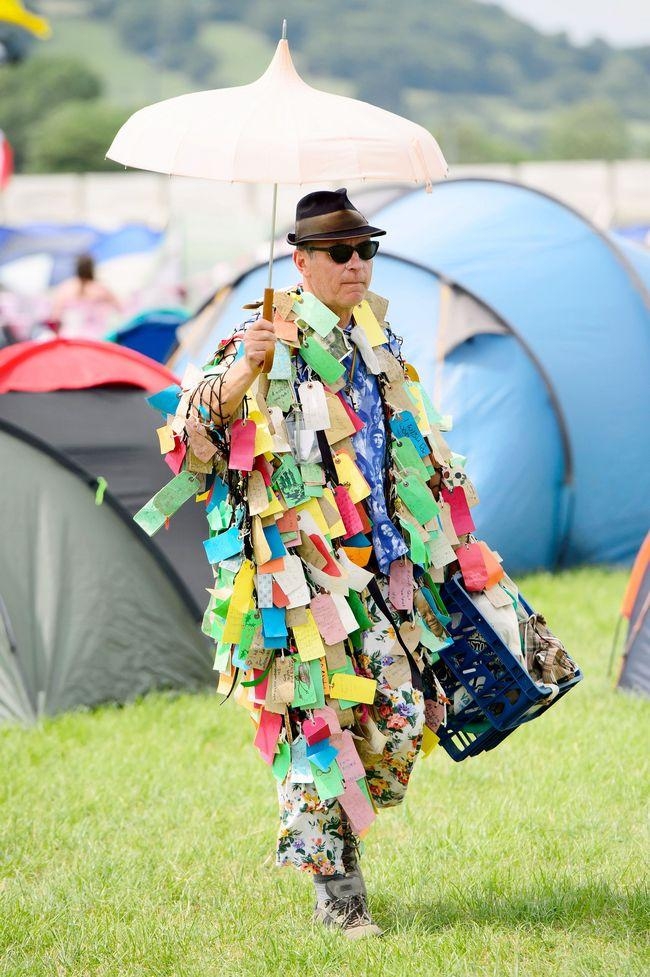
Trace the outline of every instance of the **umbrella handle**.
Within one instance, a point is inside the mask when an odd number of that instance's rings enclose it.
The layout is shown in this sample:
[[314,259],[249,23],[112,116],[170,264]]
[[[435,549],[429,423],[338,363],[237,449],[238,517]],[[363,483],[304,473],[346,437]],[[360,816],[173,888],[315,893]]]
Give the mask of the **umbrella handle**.
[[[264,290],[263,313],[263,318],[269,321],[273,321],[273,308],[274,288],[268,287]],[[274,360],[274,349],[270,349],[266,354],[262,370],[263,373],[268,373],[272,368]]]

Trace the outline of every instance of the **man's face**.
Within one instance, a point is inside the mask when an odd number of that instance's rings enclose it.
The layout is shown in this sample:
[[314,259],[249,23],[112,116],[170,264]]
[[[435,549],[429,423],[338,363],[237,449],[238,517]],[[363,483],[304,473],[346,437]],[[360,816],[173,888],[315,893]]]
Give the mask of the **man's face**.
[[[352,309],[364,299],[370,285],[372,274],[372,259],[363,261],[355,251],[346,264],[337,264],[328,253],[319,251],[306,251],[297,249],[294,255],[294,261],[301,275],[305,289],[313,294],[341,318],[347,318]],[[355,245],[369,238],[363,237],[348,237],[337,240],[314,242],[314,247],[323,248],[340,243]]]

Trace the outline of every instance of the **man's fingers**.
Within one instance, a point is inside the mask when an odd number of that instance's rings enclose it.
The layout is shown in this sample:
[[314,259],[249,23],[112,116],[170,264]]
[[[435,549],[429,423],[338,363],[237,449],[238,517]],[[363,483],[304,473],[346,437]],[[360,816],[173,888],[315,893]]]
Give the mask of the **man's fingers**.
[[274,334],[274,325],[268,320],[261,318],[252,323],[248,330],[248,334],[260,332],[269,332]]

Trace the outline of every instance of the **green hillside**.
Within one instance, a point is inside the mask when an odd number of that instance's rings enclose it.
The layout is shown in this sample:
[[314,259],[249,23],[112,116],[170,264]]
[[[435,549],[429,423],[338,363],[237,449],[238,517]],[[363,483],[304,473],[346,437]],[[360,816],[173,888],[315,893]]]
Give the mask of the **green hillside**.
[[[47,60],[68,58],[94,74],[104,105],[97,118],[113,119],[151,102],[200,89],[246,84],[258,78],[271,60],[286,15],[292,55],[301,75],[314,86],[360,98],[404,114],[430,129],[441,141],[450,162],[511,162],[529,158],[624,158],[650,155],[650,101],[646,96],[650,62],[650,46],[618,51],[601,41],[573,46],[565,35],[544,35],[498,8],[469,0],[410,0],[397,11],[393,0],[330,0],[325,4],[294,0],[139,0],[42,0],[38,6],[52,21],[52,39],[32,44],[27,61],[45,65]],[[0,66],[0,98],[7,106],[0,123],[16,146],[18,168],[66,170],[72,157],[65,147],[37,146],[36,125],[43,116],[43,105],[52,103],[51,92],[38,93],[39,80],[23,66]],[[60,86],[59,100],[98,98],[87,89],[76,95],[71,61],[67,63],[68,81]],[[69,132],[75,131],[72,109],[65,119]]]

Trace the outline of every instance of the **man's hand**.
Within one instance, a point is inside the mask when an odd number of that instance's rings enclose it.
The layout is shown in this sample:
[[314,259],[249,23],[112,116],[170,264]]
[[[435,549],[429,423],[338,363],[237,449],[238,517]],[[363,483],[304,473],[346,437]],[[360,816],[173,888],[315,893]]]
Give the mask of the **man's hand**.
[[264,318],[259,318],[248,327],[245,333],[243,341],[244,345],[244,357],[250,366],[258,372],[262,369],[267,352],[274,348],[276,339],[273,324]]

